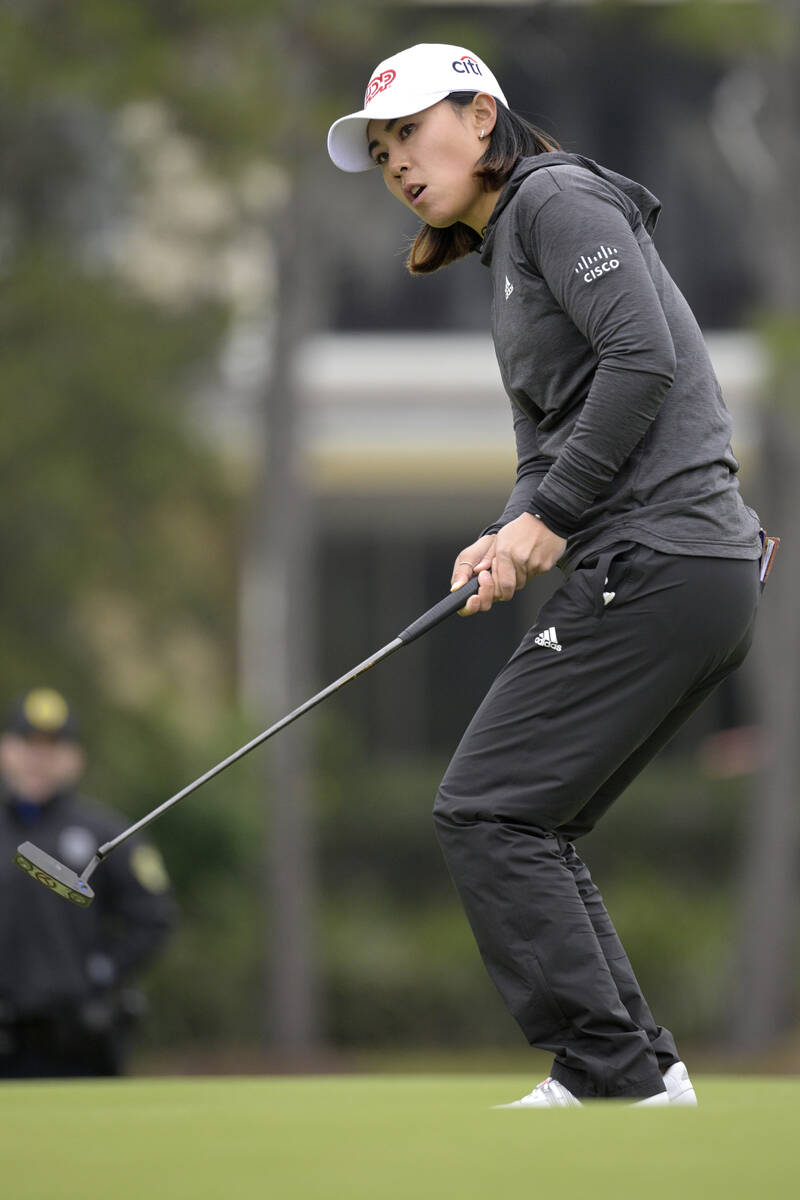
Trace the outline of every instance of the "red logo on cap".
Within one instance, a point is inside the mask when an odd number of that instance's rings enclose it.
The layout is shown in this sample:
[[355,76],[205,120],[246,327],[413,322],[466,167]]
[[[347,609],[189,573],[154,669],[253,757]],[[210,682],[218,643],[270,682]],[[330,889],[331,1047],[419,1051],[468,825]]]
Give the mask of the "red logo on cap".
[[387,69],[380,74],[375,76],[370,82],[367,89],[364,102],[365,106],[378,94],[390,86],[396,77],[396,73],[394,69]]

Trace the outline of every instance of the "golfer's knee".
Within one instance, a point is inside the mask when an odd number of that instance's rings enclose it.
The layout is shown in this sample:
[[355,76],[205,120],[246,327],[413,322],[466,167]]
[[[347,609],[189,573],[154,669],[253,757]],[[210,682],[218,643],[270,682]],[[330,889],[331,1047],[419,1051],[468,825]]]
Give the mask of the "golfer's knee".
[[486,816],[481,810],[480,798],[462,783],[457,782],[446,775],[437,790],[433,808],[434,823],[437,827],[441,825],[445,826],[470,824]]
[[483,823],[481,819],[470,813],[467,807],[455,802],[454,797],[440,789],[437,793],[433,811],[434,832],[441,851],[453,878],[457,880],[462,875],[463,859],[474,857],[475,849],[482,841],[480,830]]

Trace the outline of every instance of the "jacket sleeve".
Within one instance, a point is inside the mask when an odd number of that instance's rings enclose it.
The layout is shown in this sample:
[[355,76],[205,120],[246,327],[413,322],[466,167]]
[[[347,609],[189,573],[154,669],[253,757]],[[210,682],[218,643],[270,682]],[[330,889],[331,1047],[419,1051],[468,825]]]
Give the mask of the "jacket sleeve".
[[597,365],[584,406],[571,433],[532,495],[528,510],[539,515],[554,532],[566,537],[579,527],[583,513],[609,485],[647,431],[673,382],[676,362],[670,331],[652,278],[634,229],[616,199],[590,184],[573,183],[552,194],[536,213],[529,233],[531,257],[559,305],[585,338],[596,355]]
[[103,866],[103,877],[98,874],[97,903],[102,903],[104,915],[104,930],[102,952],[113,965],[114,980],[123,981],[145,965],[158,951],[174,923],[175,913],[170,884],[160,853],[150,842],[133,839],[117,850]]
[[513,421],[517,452],[516,481],[503,512],[498,519],[483,530],[481,536],[490,533],[494,533],[523,513],[530,511],[533,498],[539,486],[546,475],[551,464],[541,453],[539,447],[536,426],[520,409],[513,406]]

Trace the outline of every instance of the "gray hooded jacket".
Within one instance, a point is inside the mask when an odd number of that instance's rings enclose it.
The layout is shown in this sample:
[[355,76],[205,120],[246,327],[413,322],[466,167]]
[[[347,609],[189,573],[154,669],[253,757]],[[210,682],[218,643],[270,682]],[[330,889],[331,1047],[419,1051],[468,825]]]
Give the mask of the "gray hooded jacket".
[[661,206],[649,190],[578,155],[557,152],[521,159],[499,198],[485,234],[480,257],[493,276],[493,337],[502,378],[512,403],[518,454],[517,481],[503,515],[484,532],[495,531],[524,512],[532,512],[569,542],[561,566],[568,569],[589,554],[620,541],[633,541],[667,553],[750,559],[760,557],[759,519],[741,500],[736,475],[739,466],[730,448],[731,422],[699,328],[689,306],[661,262],[651,238]]

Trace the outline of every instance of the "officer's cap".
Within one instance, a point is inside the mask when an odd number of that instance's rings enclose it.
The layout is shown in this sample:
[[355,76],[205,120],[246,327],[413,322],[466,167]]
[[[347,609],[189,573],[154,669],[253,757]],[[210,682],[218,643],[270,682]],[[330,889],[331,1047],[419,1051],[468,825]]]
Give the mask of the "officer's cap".
[[7,714],[3,728],[4,732],[12,732],[22,736],[45,735],[55,739],[80,740],[77,720],[70,706],[64,697],[55,688],[39,687],[30,690],[17,699]]

